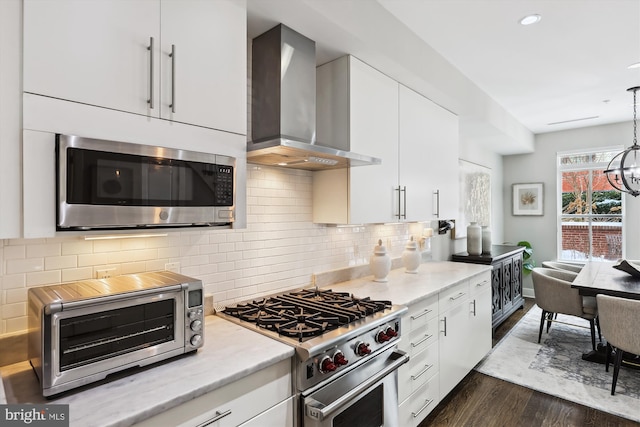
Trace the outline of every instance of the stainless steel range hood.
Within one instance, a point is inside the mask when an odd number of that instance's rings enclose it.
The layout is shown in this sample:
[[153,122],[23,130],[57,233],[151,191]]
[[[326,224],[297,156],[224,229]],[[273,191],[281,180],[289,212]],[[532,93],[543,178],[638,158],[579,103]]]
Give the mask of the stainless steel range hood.
[[281,24],[253,39],[252,55],[251,114],[251,134],[252,138],[247,147],[247,161],[251,163],[310,170],[333,169],[376,164],[381,164],[381,159],[370,156],[350,152],[348,146],[339,146],[333,141],[316,142],[316,71],[315,42]]

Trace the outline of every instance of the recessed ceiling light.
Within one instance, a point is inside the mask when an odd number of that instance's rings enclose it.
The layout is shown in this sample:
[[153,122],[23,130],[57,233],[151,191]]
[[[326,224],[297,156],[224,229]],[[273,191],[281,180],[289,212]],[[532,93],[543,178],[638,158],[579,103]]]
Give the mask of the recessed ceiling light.
[[640,62],[638,62],[633,64],[632,64],[628,66],[628,69],[631,69],[640,68]]
[[541,19],[541,15],[537,14],[533,14],[525,16],[518,22],[522,25],[529,25],[534,24],[540,21]]

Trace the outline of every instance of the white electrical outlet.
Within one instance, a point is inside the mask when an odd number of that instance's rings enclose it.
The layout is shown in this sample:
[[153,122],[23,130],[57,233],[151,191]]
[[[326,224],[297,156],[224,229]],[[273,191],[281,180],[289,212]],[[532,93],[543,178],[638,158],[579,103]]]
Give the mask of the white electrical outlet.
[[178,262],[173,262],[171,263],[166,263],[165,266],[165,270],[170,271],[177,273],[180,273],[180,263]]
[[113,274],[115,270],[115,268],[111,268],[107,269],[104,269],[96,270],[96,277],[97,279],[101,279],[110,278]]

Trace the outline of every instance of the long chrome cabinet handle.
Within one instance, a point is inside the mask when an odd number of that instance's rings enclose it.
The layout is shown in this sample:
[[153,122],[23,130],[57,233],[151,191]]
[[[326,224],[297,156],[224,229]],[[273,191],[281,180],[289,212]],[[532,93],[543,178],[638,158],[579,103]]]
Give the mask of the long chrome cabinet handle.
[[171,70],[172,74],[171,87],[171,104],[168,106],[171,108],[171,112],[175,114],[175,91],[176,83],[175,76],[176,54],[176,47],[172,43],[171,48],[171,52],[169,56],[171,59]]
[[154,64],[154,37],[150,37],[149,47],[148,45],[147,49],[149,52],[150,63],[149,68],[150,75],[149,76],[149,97],[147,101],[150,109],[154,109],[154,98],[153,94],[154,84],[154,68],[153,70]]
[[441,332],[443,332],[445,337],[447,336],[447,321],[446,316],[442,319],[441,320],[444,324],[444,330]]
[[437,219],[439,216],[440,207],[439,204],[440,200],[439,195],[440,197],[440,192],[439,190],[435,190],[433,193],[434,197],[435,195],[435,200],[434,207],[436,208],[435,212],[433,212],[434,215]]
[[415,376],[413,375],[412,374],[411,379],[415,381],[417,379],[427,372],[427,371],[433,367],[433,365],[425,365],[425,366],[422,371],[421,371],[416,375]]
[[426,315],[427,314],[432,312],[434,310],[429,309],[425,309],[421,314],[414,316],[410,316],[411,320],[415,320]]
[[477,316],[476,309],[476,300],[474,299],[471,303],[473,307],[473,309],[472,314],[473,312],[474,317]]
[[411,346],[415,348],[424,342],[432,337],[434,335],[425,334],[423,338],[414,344],[412,341]]
[[407,193],[406,186],[404,186],[402,191],[404,194],[404,211],[403,218],[406,219],[407,217]]
[[401,206],[401,191],[402,191],[400,186],[398,186],[397,189],[394,190],[398,192],[398,212],[395,216],[399,219],[401,219],[402,215]]
[[232,412],[231,410],[227,410],[223,412],[217,411],[216,410],[215,417],[211,419],[206,421],[203,423],[198,425],[197,427],[205,427],[210,425],[231,414]]
[[485,280],[481,282],[476,284],[476,287],[482,287],[489,283],[489,281],[487,280]]
[[415,418],[419,416],[433,401],[428,399],[425,404],[416,412],[412,412],[412,416]]

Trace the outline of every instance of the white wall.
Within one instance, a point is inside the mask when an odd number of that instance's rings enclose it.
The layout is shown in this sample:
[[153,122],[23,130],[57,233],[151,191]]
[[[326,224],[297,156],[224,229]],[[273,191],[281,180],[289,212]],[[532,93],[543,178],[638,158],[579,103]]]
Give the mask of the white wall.
[[[632,143],[632,122],[619,123],[536,135],[535,152],[530,154],[506,156],[503,159],[504,176],[502,189],[504,224],[504,239],[513,243],[523,240],[529,241],[534,249],[533,258],[539,266],[542,261],[557,259],[557,179],[556,156],[557,152],[621,145],[628,148]],[[513,216],[511,201],[512,183],[533,183],[541,181],[544,185],[543,216]],[[627,196],[625,200],[626,217],[625,228],[626,256],[634,259],[640,257],[639,225],[637,220],[640,209],[640,200]],[[525,287],[531,291],[532,286],[530,276],[525,277]]]

